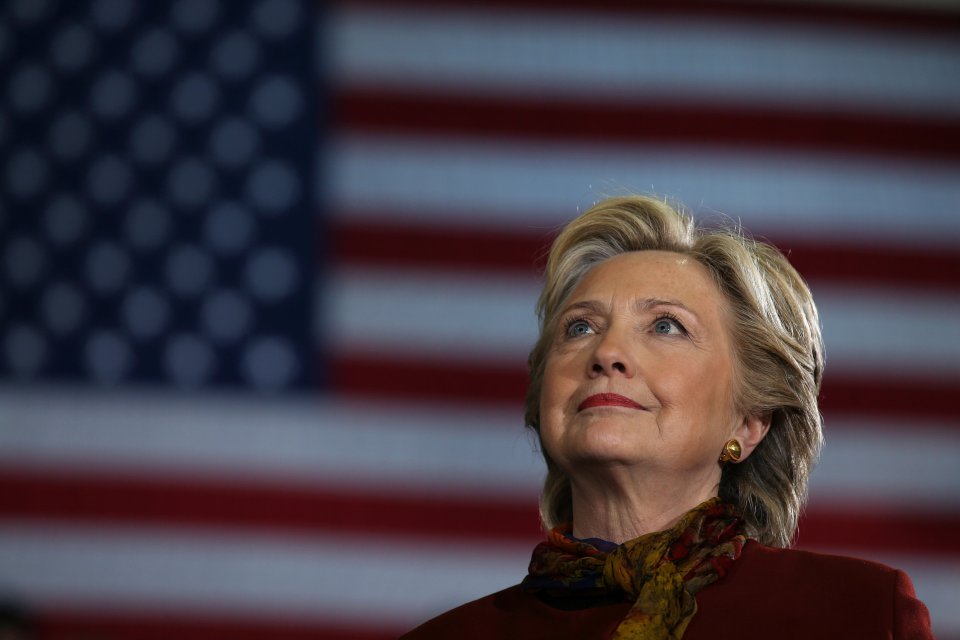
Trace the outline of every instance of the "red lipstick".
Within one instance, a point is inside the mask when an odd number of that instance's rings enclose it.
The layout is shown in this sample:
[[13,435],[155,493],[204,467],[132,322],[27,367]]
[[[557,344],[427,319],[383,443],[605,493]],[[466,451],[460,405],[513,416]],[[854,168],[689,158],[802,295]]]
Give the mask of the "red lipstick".
[[612,393],[600,393],[588,397],[579,404],[578,408],[578,412],[588,408],[606,406],[617,406],[645,410],[643,406],[626,397]]

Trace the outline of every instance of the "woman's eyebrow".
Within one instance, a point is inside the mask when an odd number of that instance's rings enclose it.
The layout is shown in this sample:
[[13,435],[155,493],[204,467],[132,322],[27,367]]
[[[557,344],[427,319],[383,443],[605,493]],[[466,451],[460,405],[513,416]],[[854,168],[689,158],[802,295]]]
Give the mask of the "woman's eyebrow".
[[700,321],[699,315],[689,307],[677,300],[654,298],[642,298],[634,302],[634,311],[638,313],[648,312],[650,310],[657,307],[675,307],[689,314],[698,321]]
[[[699,315],[690,308],[678,300],[658,298],[642,298],[635,301],[633,305],[634,312],[639,313],[649,312],[652,309],[659,307],[673,307],[681,310],[692,316],[695,320],[700,321]],[[562,310],[559,315],[564,315],[575,310],[581,310],[593,313],[603,313],[607,307],[599,301],[593,300],[584,300],[572,303]]]
[[601,302],[594,300],[586,300],[572,303],[562,310],[562,312],[558,315],[564,315],[574,310],[584,310],[593,313],[602,313],[606,307]]

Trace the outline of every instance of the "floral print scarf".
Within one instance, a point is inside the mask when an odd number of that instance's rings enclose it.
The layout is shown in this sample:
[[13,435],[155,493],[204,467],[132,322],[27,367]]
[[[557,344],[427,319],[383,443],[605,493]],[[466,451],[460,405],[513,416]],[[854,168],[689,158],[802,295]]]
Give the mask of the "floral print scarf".
[[703,588],[722,578],[741,553],[747,537],[743,520],[732,506],[715,497],[686,513],[672,529],[644,535],[619,545],[598,539],[581,540],[571,537],[571,524],[561,525],[548,532],[547,540],[535,547],[527,576],[522,585],[525,590],[546,591],[552,596],[604,594],[619,591],[636,601],[613,635],[614,640],[680,639],[697,610],[695,595]]

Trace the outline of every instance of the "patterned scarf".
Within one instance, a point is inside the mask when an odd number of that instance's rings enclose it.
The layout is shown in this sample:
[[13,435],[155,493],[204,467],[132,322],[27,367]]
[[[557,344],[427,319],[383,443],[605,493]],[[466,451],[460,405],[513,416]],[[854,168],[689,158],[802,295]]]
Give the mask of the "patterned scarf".
[[621,591],[636,601],[613,635],[614,640],[680,639],[697,610],[695,595],[702,589],[723,577],[731,565],[740,555],[746,539],[744,522],[733,507],[717,498],[711,498],[683,516],[676,526],[666,531],[650,533],[618,545],[597,539],[579,540],[570,536],[571,525],[561,525],[548,532],[547,540],[535,548],[523,588],[532,591],[544,590],[553,595],[588,595]]

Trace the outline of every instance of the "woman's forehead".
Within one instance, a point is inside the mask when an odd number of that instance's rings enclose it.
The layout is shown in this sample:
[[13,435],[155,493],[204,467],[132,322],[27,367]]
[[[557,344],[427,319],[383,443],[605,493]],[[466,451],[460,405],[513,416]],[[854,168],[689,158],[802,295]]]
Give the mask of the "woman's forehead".
[[723,303],[724,299],[707,268],[688,255],[664,251],[638,251],[621,254],[608,259],[592,268],[582,279],[569,298],[567,303],[573,303],[585,297],[614,295],[642,300],[671,300],[690,307]]

